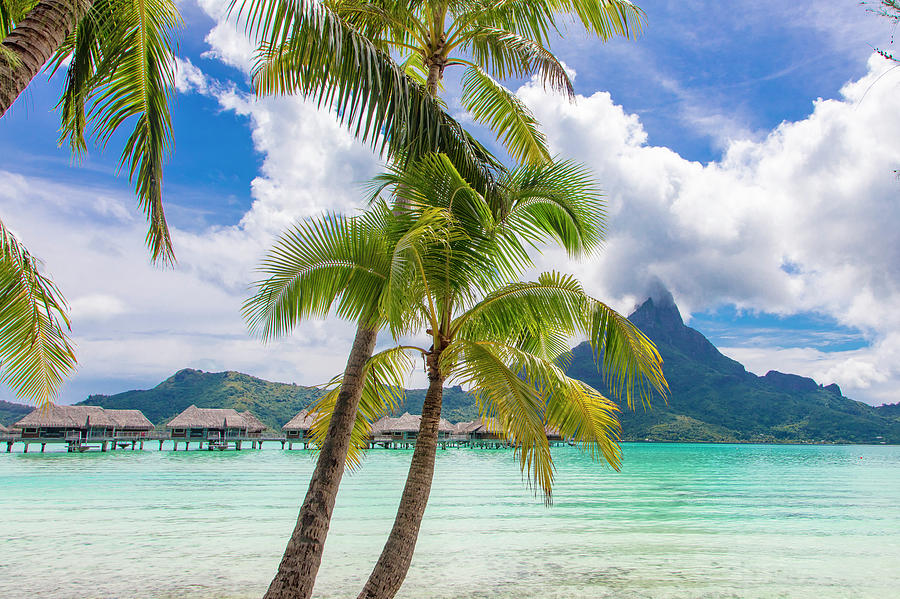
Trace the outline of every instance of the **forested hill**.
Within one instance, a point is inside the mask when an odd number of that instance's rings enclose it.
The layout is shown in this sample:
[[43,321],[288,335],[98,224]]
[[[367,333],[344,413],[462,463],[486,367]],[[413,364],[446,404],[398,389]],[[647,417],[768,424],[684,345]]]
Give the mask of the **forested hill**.
[[156,425],[164,423],[191,405],[208,408],[233,408],[239,411],[249,410],[267,424],[277,429],[302,409],[309,406],[322,393],[318,388],[272,382],[234,371],[213,373],[190,369],[182,369],[152,389],[128,391],[113,395],[91,395],[81,404],[101,406],[105,408],[138,409]]
[[19,420],[29,413],[30,413],[34,406],[32,406],[0,400],[0,425],[8,426]]
[[[697,441],[819,442],[900,443],[900,411],[888,406],[877,408],[844,397],[836,384],[822,386],[809,378],[772,371],[761,377],[748,372],[741,364],[723,355],[699,332],[685,325],[671,295],[657,300],[648,299],[628,318],[654,341],[664,361],[664,372],[672,391],[667,404],[655,397],[651,409],[646,411],[638,405],[634,411],[623,408],[622,418],[624,437],[628,439],[643,439]],[[584,343],[574,349],[569,374],[601,389],[605,387],[593,361],[590,348]]]
[[[155,425],[163,424],[192,404],[209,408],[233,408],[239,411],[249,410],[276,431],[302,409],[309,407],[323,393],[319,388],[272,382],[234,371],[213,373],[190,369],[182,369],[152,389],[129,391],[113,395],[93,395],[79,403],[119,409],[140,409]],[[454,422],[477,418],[477,410],[469,395],[457,387],[445,389],[443,416]],[[398,407],[397,412],[421,413],[425,389],[408,390],[407,401]],[[23,417],[19,415],[13,421]]]

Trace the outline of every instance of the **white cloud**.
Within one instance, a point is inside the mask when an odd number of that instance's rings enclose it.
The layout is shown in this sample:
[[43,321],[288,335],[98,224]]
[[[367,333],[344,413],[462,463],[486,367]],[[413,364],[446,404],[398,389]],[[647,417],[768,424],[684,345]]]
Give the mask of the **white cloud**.
[[77,297],[70,302],[70,315],[72,319],[76,321],[97,320],[107,320],[113,317],[123,314],[127,312],[127,308],[124,303],[117,297],[112,295],[95,293]]
[[196,92],[202,94],[208,93],[210,85],[208,79],[201,69],[193,64],[189,58],[175,57],[175,83],[176,91],[180,93],[187,93]]
[[[894,308],[900,301],[900,239],[895,230],[900,219],[899,184],[892,171],[900,165],[900,115],[896,106],[900,72],[873,54],[867,76],[842,88],[843,100],[817,100],[810,115],[801,121],[783,123],[760,141],[731,141],[722,159],[706,166],[685,160],[666,148],[646,146],[646,136],[636,116],[627,114],[602,91],[571,104],[543,92],[539,85],[529,84],[518,90],[543,124],[555,152],[585,160],[609,194],[610,234],[604,253],[577,269],[600,295],[625,305],[657,278],[670,287],[685,313],[733,302],[738,307],[784,314],[815,310],[868,333],[876,342],[867,350],[819,372],[822,377],[831,377],[861,399],[878,382],[900,378],[900,366],[880,358],[887,350],[885,341],[900,330],[900,316]],[[548,267],[558,264],[559,256],[552,253],[544,262]],[[773,355],[771,368],[783,369]]]

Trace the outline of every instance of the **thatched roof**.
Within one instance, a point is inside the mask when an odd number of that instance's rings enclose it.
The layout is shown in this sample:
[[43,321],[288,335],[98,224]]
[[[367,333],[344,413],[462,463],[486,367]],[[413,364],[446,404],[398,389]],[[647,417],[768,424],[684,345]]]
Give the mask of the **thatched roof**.
[[310,430],[318,414],[304,409],[297,414],[281,428],[286,431],[306,431]]
[[479,419],[468,422],[461,422],[456,425],[454,429],[454,434],[464,434],[466,435],[478,433],[483,434],[492,433],[498,428],[496,420],[491,419],[490,424],[493,426],[488,426],[488,423],[483,419]]
[[16,428],[60,427],[73,428],[101,427],[116,428],[131,428],[151,430],[154,425],[138,410],[125,410],[105,409],[99,406],[86,406],[82,405],[70,406],[51,403],[44,407],[37,408],[14,424]]
[[208,428],[212,429],[225,428],[232,428],[253,430],[250,422],[234,409],[228,408],[201,408],[191,405],[167,423],[165,428]]
[[15,428],[35,427],[64,427],[75,428],[100,427],[131,428],[151,430],[154,425],[138,410],[127,410],[105,409],[99,406],[69,406],[50,403],[46,407],[36,409],[15,423]]
[[0,434],[8,434],[12,433],[12,431],[1,424],[0,425]]
[[116,424],[116,428],[120,429],[125,428],[141,430],[152,430],[155,426],[143,414],[140,410],[132,409],[104,409],[105,414],[110,415]]
[[481,420],[475,420],[473,421],[465,422],[461,422],[457,423],[454,427],[454,434],[468,434],[472,432],[476,429],[482,426]]
[[258,419],[255,415],[248,411],[244,411],[239,414],[244,418],[248,425],[248,432],[252,432],[252,433],[264,431],[267,427],[263,422]]
[[[407,412],[399,417],[393,418],[385,417],[372,424],[372,434],[410,433],[419,431],[421,420],[421,415],[412,415]],[[455,430],[453,425],[445,419],[441,418],[438,429],[440,433],[451,433]]]

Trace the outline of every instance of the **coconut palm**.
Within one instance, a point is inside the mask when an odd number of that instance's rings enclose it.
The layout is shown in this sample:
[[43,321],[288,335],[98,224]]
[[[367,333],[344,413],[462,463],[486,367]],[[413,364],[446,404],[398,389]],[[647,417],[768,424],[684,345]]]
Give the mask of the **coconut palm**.
[[[536,76],[545,86],[574,97],[572,83],[563,65],[549,49],[550,36],[570,21],[604,40],[616,35],[627,36],[640,27],[640,10],[627,0],[544,0],[524,2],[519,0],[323,0],[323,8],[351,26],[378,49],[398,55],[407,72],[423,82],[429,95],[437,96],[447,66],[464,66],[460,102],[475,120],[489,127],[517,162],[547,161],[550,157],[545,138],[528,108],[497,80]],[[322,84],[318,81],[303,79],[311,63],[316,63],[325,50],[310,44],[308,38],[315,28],[304,28],[291,24],[290,10],[305,3],[300,0],[244,0],[257,20],[257,28],[265,30],[253,81],[259,94],[305,92]],[[347,71],[333,71],[328,75],[338,81],[369,75],[357,73],[357,66],[350,64]]]
[[[408,297],[407,281],[399,278],[416,247],[458,234],[448,229],[447,204],[438,204],[410,215],[407,210],[389,209],[376,201],[377,213],[346,222],[336,217],[303,223],[283,235],[260,268],[267,278],[256,284],[256,293],[245,305],[245,315],[253,328],[265,338],[286,334],[305,317],[332,312],[358,322],[357,334],[342,382],[329,397],[335,416],[324,425],[319,460],[292,536],[267,597],[307,597],[311,595],[337,490],[351,443],[354,422],[365,422],[372,409],[358,411],[367,360],[372,355],[377,331],[385,322],[382,315],[401,297]],[[597,246],[603,218],[594,199],[597,193],[583,169],[569,163],[552,163],[506,172],[491,189],[495,194],[470,205],[489,210],[488,216],[473,214],[467,216],[469,246],[481,250],[471,254],[469,262],[485,287],[514,278],[529,263],[528,247],[553,239],[576,256]],[[483,197],[458,173],[449,157],[442,155],[420,160],[417,168],[429,170],[443,182],[442,200],[455,192]],[[386,182],[378,181],[372,195],[377,196]],[[481,227],[487,222],[493,223],[490,230]],[[379,233],[392,220],[391,227]],[[394,381],[386,389],[399,385]]]
[[170,34],[182,22],[173,0],[0,0],[0,115],[4,114],[42,68],[47,66],[52,73],[64,68],[67,76],[59,106],[61,117],[60,143],[67,143],[77,156],[86,149],[85,137],[89,128],[99,144],[104,147],[120,127],[133,121],[133,129],[126,141],[120,159],[120,168],[125,168],[134,184],[139,205],[148,218],[147,242],[153,259],[169,263],[174,257],[162,202],[163,166],[172,147],[172,127],[168,104],[174,87],[174,56]]
[[[338,118],[356,138],[371,144],[385,158],[405,164],[430,153],[441,152],[451,157],[466,177],[482,191],[491,185],[499,162],[444,111],[444,105],[428,94],[424,86],[388,53],[333,11],[328,4],[312,0],[231,0],[230,9],[245,24],[246,32],[260,43],[259,61],[254,70],[254,80],[258,95],[298,93],[334,110]],[[266,68],[267,49],[278,46],[297,60],[278,73]],[[261,74],[264,69],[272,78],[264,80]]]
[[[533,282],[497,284],[510,265],[527,258],[517,236],[546,234],[545,220],[521,219],[520,209],[533,204],[536,188],[551,189],[558,181],[538,168],[525,166],[510,173],[502,198],[482,197],[457,173],[448,159],[434,156],[408,169],[396,169],[378,178],[379,190],[389,186],[398,197],[396,206],[413,214],[439,207],[451,214],[454,228],[438,242],[410,249],[411,256],[390,274],[398,291],[380,308],[395,337],[425,331],[432,342],[428,348],[404,345],[373,357],[372,362],[388,368],[402,363],[396,350],[418,352],[424,360],[429,381],[417,441],[395,522],[383,551],[359,598],[392,598],[406,577],[431,487],[444,383],[451,379],[470,388],[485,419],[516,446],[522,466],[550,500],[552,482],[552,461],[544,427],[549,424],[617,467],[619,462],[617,405],[589,386],[566,377],[555,359],[566,352],[568,337],[578,332],[588,338],[616,394],[632,406],[635,394],[647,403],[652,389],[664,395],[667,389],[659,356],[651,342],[623,317],[605,305],[588,297],[574,278],[553,273],[543,275]],[[575,196],[587,208],[595,197]],[[571,186],[564,186],[557,193],[571,193]],[[567,220],[579,212],[565,214]]]
[[51,280],[41,273],[39,261],[27,251],[0,220],[0,377],[20,398],[32,400],[42,406],[52,400],[64,376],[75,367],[75,355],[66,334],[69,327],[65,300]]

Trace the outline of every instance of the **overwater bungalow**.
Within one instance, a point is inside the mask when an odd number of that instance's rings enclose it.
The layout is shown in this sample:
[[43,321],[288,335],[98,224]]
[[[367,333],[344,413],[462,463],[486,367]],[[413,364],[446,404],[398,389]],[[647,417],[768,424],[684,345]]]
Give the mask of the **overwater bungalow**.
[[139,438],[148,436],[154,425],[138,410],[127,410],[105,409],[99,406],[69,406],[50,403],[45,407],[37,408],[13,425],[20,430],[22,439],[31,439],[74,438],[84,440],[115,437]]
[[190,448],[190,442],[198,442],[202,449],[203,443],[207,443],[209,448],[226,448],[229,442],[234,442],[236,448],[240,449],[241,440],[250,440],[255,448],[262,435],[265,425],[249,412],[240,413],[230,408],[201,408],[191,405],[167,423],[166,427],[170,432],[170,437],[175,443],[176,450],[180,441],[185,441],[185,447]]
[[566,441],[563,437],[560,432],[557,428],[546,425],[545,428],[545,433],[550,444],[551,445],[560,445],[565,443]]
[[50,403],[43,407],[37,408],[12,425],[21,432],[18,439],[26,443],[26,450],[31,441],[42,443],[42,452],[46,443],[67,442],[70,450],[83,450],[84,443],[99,442],[103,451],[110,441],[114,449],[117,443],[133,443],[146,439],[154,428],[152,423],[138,410],[105,409],[99,406],[86,406],[82,405],[70,406]]
[[[407,447],[415,443],[419,431],[421,420],[421,415],[413,415],[407,412],[399,417],[385,417],[372,424],[371,436],[373,443],[385,446],[402,446]],[[455,429],[453,425],[445,419],[441,418],[439,422],[438,435],[439,442],[449,441]]]
[[0,424],[0,438],[4,438],[5,439],[10,437],[13,435],[13,431],[10,429]]
[[244,418],[248,425],[247,432],[249,437],[261,437],[263,432],[267,429],[267,426],[255,416],[255,415],[248,411],[238,413]]
[[311,432],[312,426],[318,414],[304,409],[299,412],[288,422],[281,428],[285,434],[289,449],[292,449],[293,442],[301,442],[305,449],[312,441]]
[[458,423],[455,428],[454,435],[461,441],[473,446],[484,446],[495,447],[506,446],[508,443],[503,435],[491,431],[495,426],[489,427],[487,423],[482,419],[471,421]]

